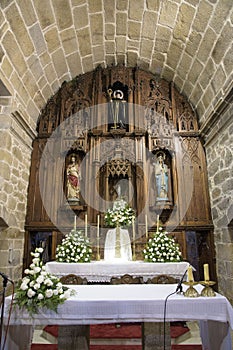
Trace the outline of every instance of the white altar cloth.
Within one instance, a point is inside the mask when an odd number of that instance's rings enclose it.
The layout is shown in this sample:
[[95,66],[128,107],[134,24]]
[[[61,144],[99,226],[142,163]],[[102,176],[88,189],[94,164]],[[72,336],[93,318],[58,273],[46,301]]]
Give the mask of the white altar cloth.
[[[119,258],[115,258],[117,240],[116,233],[116,228],[108,230],[108,231],[106,235],[104,251],[104,260],[107,261],[111,262],[119,259]],[[130,239],[128,230],[126,229],[119,228],[119,236],[120,242],[119,240],[120,250],[120,254],[121,258],[120,259],[123,261],[132,261],[132,252]]]
[[93,282],[109,282],[112,276],[119,277],[125,274],[129,274],[134,277],[142,276],[144,280],[157,276],[161,274],[165,274],[171,276],[175,278],[180,279],[188,268],[189,264],[188,262],[166,263],[151,263],[140,261],[132,261],[126,262],[116,259],[115,258],[114,263],[110,262],[103,261],[96,261],[88,263],[66,263],[50,262],[46,263],[46,269],[48,272],[60,277],[70,274],[75,274],[82,277],[86,277],[88,281]]
[[[12,329],[28,325],[47,325],[45,324],[71,325],[99,324],[121,322],[164,322],[164,308],[165,300],[168,295],[176,290],[176,285],[172,284],[164,285],[144,285],[84,285],[72,286],[76,291],[76,295],[71,297],[63,304],[58,307],[58,313],[45,309],[41,310],[38,315],[36,313],[32,319],[26,311],[13,309],[10,322]],[[202,322],[205,332],[202,336],[203,349],[214,350],[231,350],[231,342],[229,325],[233,330],[233,309],[228,300],[223,296],[217,293],[215,297],[209,297],[188,298],[178,294],[171,295],[167,302],[166,317],[166,321],[179,321],[177,320],[190,321],[197,320]],[[20,349],[17,345],[17,339],[12,339],[18,334],[13,331],[10,334],[12,338],[8,340],[8,344],[14,342],[14,348],[8,346],[7,350],[16,349]],[[7,296],[4,317],[4,323],[7,323],[10,302],[11,298]],[[202,286],[196,287],[200,292]],[[22,341],[18,338],[18,342]]]

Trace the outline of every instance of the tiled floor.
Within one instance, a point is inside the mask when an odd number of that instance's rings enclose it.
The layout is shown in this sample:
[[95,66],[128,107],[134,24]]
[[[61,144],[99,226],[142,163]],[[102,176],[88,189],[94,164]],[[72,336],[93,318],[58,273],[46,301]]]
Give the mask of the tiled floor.
[[[200,337],[198,324],[195,322],[188,322],[187,325],[190,330],[191,331],[183,335],[174,341],[172,342],[175,344],[201,344],[201,340]],[[33,343],[48,344],[55,344],[57,343],[57,339],[52,336],[48,334],[43,332],[43,327],[42,327],[37,326],[34,332]],[[128,340],[115,339],[113,344],[126,345],[131,345],[136,344],[136,345],[140,344],[140,339],[131,339],[133,340],[126,339]],[[111,344],[111,340],[109,339],[93,339],[95,340],[91,340],[91,344],[99,344],[101,341],[101,344]]]

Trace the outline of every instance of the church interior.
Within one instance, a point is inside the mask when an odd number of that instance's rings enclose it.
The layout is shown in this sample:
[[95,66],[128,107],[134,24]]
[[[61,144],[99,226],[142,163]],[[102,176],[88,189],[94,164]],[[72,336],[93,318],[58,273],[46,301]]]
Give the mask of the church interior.
[[[195,281],[205,281],[205,271],[202,267],[208,265],[210,280],[214,281],[213,289],[227,298],[232,306],[233,300],[233,119],[233,2],[229,0],[2,0],[0,6],[1,47],[0,52],[0,151],[1,158],[0,175],[0,288],[5,275],[17,284],[32,261],[31,253],[37,248],[43,247],[42,262],[50,264],[56,260],[58,247],[71,232],[81,232],[91,248],[89,256],[78,261],[71,257],[66,261],[87,266],[93,262],[116,266],[120,261],[164,264],[167,260],[158,260],[145,254],[148,241],[161,229],[178,245],[182,261],[192,265]],[[123,204],[131,220],[117,218],[111,213]],[[11,294],[11,285],[7,285],[7,295]],[[177,262],[180,258],[176,256],[169,261]],[[146,343],[144,350],[151,350]]]

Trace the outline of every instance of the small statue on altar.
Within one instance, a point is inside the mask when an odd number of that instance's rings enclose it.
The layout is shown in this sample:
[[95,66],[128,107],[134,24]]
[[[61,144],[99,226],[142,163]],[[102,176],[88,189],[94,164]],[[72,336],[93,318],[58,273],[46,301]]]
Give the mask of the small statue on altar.
[[157,200],[168,200],[168,167],[165,163],[165,159],[166,157],[165,153],[161,151],[157,153],[157,156],[156,161],[154,165],[155,171],[156,188],[157,196]]
[[68,200],[72,200],[79,201],[80,199],[80,182],[81,178],[80,169],[76,159],[76,156],[74,155],[71,156],[71,161],[67,168],[66,172],[67,176],[67,196]]

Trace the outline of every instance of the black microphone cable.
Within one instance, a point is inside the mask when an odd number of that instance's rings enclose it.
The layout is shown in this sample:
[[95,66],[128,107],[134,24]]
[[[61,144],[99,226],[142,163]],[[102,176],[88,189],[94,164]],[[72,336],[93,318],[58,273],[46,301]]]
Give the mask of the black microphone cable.
[[181,293],[183,292],[182,285],[183,282],[186,274],[188,270],[185,270],[185,271],[178,284],[175,291],[169,294],[168,295],[165,300],[164,308],[163,323],[163,349],[166,350],[166,314],[167,304],[168,298],[172,295],[177,293]]
[[177,293],[177,291],[175,291],[173,292],[168,295],[167,296],[165,300],[164,307],[164,314],[163,318],[164,328],[163,346],[164,350],[166,350],[166,311],[168,298],[173,295]]
[[187,270],[185,270],[185,271],[177,286],[176,290],[168,295],[165,300],[164,309],[164,315],[163,319],[164,325],[164,335],[163,344],[164,350],[166,350],[166,310],[168,298],[173,295],[177,293],[181,293],[183,292],[182,285],[183,282],[186,274],[187,272]]

